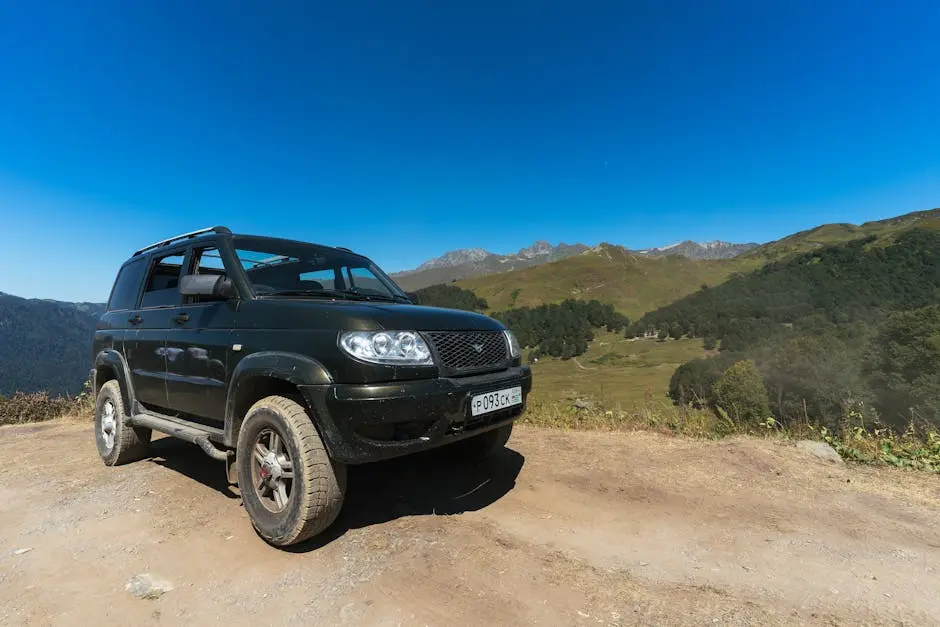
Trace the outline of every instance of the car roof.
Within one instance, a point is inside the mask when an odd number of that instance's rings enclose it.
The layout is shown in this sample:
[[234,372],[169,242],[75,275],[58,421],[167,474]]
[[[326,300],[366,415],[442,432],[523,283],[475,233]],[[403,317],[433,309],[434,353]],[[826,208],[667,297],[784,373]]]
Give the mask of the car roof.
[[241,240],[253,241],[259,243],[264,242],[268,242],[291,245],[295,245],[312,246],[326,250],[336,250],[353,254],[358,256],[362,256],[345,247],[336,247],[307,241],[284,238],[245,234],[232,234],[231,237]]
[[147,258],[155,254],[161,254],[165,251],[171,251],[178,247],[185,247],[197,241],[211,241],[220,237],[229,238],[236,238],[243,241],[252,241],[258,244],[269,243],[292,245],[312,246],[320,249],[340,251],[360,257],[367,258],[345,247],[336,247],[299,240],[249,234],[235,234],[225,226],[215,226],[181,234],[155,243],[135,251],[131,257],[124,262],[123,266],[137,259]]

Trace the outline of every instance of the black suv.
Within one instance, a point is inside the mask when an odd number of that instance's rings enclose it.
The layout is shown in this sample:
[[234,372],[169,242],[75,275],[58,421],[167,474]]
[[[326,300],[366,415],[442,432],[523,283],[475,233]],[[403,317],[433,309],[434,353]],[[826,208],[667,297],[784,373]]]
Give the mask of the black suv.
[[92,380],[96,396],[95,431],[98,451],[107,466],[144,458],[153,430],[197,444],[207,454],[225,463],[230,484],[238,484],[245,508],[261,537],[280,547],[318,535],[336,519],[345,494],[345,465],[376,461],[453,443],[453,452],[479,459],[501,449],[509,439],[513,421],[522,414],[531,384],[530,368],[521,364],[520,349],[513,335],[494,319],[475,313],[419,306],[370,260],[349,250],[284,239],[233,234],[226,227],[214,227],[174,237],[137,251],[122,265],[94,337]]

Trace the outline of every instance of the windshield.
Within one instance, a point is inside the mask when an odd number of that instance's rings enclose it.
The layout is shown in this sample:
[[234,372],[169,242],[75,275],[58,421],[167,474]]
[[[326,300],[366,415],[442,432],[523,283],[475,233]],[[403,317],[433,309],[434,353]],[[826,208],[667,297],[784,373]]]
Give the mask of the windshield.
[[352,253],[330,248],[296,242],[234,238],[235,254],[257,295],[297,295],[315,297],[338,297],[356,300],[388,300],[405,301],[409,299],[395,283],[368,259]]

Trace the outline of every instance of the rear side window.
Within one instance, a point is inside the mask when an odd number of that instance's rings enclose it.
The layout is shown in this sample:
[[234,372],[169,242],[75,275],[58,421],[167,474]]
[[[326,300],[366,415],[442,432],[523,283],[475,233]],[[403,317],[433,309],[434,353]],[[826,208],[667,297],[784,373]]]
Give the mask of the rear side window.
[[180,304],[179,281],[184,259],[183,254],[175,254],[159,258],[153,265],[149,274],[141,302],[141,308],[176,306]]
[[108,304],[108,311],[134,309],[141,283],[146,266],[143,259],[139,259],[124,266],[120,271],[113,288]]

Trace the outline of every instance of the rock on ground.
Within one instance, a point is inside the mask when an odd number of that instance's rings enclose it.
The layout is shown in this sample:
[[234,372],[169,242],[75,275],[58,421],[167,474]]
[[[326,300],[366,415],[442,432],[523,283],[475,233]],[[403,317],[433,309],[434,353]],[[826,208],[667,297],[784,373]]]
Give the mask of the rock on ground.
[[810,454],[824,461],[838,465],[844,465],[844,461],[838,453],[828,444],[824,442],[808,440],[802,440],[795,443],[797,448]]
[[172,583],[155,577],[148,573],[144,573],[135,576],[130,579],[124,588],[134,596],[143,599],[157,599],[173,589]]

